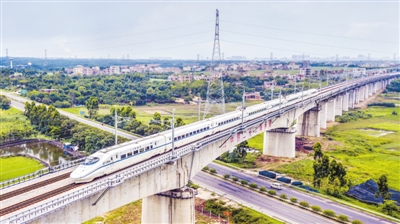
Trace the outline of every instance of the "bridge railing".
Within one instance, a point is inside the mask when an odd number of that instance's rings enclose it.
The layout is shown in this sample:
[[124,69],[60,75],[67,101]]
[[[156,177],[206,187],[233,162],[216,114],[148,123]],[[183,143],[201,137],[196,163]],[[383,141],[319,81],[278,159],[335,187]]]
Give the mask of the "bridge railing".
[[0,184],[0,189],[4,189],[9,187],[35,179],[43,176],[49,174],[61,171],[78,165],[83,162],[85,158],[81,158],[76,160],[70,161],[69,162],[54,166],[44,168],[33,173],[22,176],[2,182]]

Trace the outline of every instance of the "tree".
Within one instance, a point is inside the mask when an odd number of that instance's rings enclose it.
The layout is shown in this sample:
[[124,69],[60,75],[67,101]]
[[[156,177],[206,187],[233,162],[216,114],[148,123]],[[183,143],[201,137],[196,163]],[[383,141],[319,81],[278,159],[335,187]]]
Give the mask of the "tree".
[[319,159],[323,157],[323,154],[321,149],[322,147],[320,143],[318,141],[317,144],[316,142],[312,148],[314,152],[314,160],[315,160]]
[[389,191],[388,182],[387,184],[387,179],[386,175],[383,174],[378,180],[377,184],[378,186],[378,192],[376,192],[375,197],[377,197],[382,196],[383,200],[390,199],[391,195]]
[[99,105],[98,98],[96,97],[91,96],[86,102],[85,104],[87,109],[89,112],[89,117],[92,118],[97,115],[99,109]]
[[391,200],[387,200],[386,202],[385,200],[383,207],[382,206],[382,211],[388,214],[388,215],[392,215],[394,211],[399,211],[399,207],[396,205],[396,201]]
[[10,108],[11,102],[8,98],[2,95],[0,95],[0,108],[4,110],[6,110]]
[[175,127],[179,127],[185,125],[185,123],[182,118],[177,118],[176,120]]

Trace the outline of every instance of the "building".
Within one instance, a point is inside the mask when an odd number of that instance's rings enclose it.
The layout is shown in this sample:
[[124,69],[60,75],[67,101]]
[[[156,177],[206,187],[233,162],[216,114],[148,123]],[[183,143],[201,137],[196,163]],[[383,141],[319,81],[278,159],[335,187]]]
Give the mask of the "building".
[[265,89],[274,88],[277,84],[275,80],[270,81],[268,82],[269,81],[264,81],[263,86]]
[[178,81],[182,83],[185,82],[192,82],[193,80],[193,76],[192,74],[189,74],[185,75],[172,75],[168,77],[168,80],[171,81]]
[[363,75],[366,74],[366,68],[353,68],[351,72],[351,73],[354,77],[358,77]]
[[54,92],[58,92],[58,89],[40,89],[39,92],[48,93]]
[[255,92],[253,93],[246,93],[245,95],[245,99],[247,100],[251,100],[249,101],[254,100],[262,100],[262,99],[259,92]]
[[120,69],[120,67],[118,66],[110,66],[109,73],[110,74],[121,74]]
[[312,72],[312,71],[311,67],[306,67],[308,68],[300,68],[300,74],[303,75],[307,76],[311,76]]
[[297,70],[301,67],[293,62],[292,62],[287,65],[286,66],[288,70]]

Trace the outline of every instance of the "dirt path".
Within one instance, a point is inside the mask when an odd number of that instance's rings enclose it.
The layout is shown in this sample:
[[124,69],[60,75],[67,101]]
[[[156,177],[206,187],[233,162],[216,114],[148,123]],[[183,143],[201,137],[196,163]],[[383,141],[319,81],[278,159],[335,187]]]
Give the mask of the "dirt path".
[[355,104],[355,109],[359,109],[366,108],[370,102],[375,101],[376,97],[384,91],[385,90],[380,90],[378,91],[373,95],[362,102],[358,103],[360,104]]

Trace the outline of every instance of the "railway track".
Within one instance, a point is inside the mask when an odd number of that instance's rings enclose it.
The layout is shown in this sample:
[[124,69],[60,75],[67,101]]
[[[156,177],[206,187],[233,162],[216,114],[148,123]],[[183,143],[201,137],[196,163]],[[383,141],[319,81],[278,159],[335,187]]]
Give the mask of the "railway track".
[[0,217],[8,214],[26,207],[28,206],[44,200],[60,194],[83,185],[84,184],[77,184],[73,183],[54,190],[48,192],[44,194],[40,195],[37,196],[21,202],[19,202],[6,208],[0,209]]
[[20,189],[3,194],[0,195],[0,201],[4,201],[5,200],[13,197],[42,187],[59,181],[69,178],[71,172],[69,172],[46,180],[27,186]]

